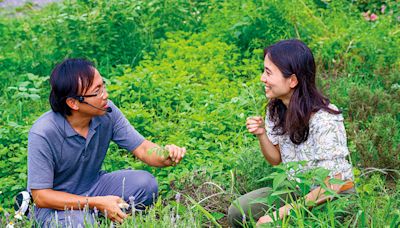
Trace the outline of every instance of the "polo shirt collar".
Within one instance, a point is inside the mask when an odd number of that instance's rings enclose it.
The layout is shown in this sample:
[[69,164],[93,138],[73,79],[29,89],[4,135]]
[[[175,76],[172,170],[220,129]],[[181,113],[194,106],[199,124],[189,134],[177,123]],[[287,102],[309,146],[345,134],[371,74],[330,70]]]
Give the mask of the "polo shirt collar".
[[97,126],[101,123],[100,117],[98,116],[96,116],[92,118],[89,125],[89,129],[94,130],[98,127]]
[[[59,128],[64,132],[66,137],[71,137],[77,135],[79,135],[72,127],[65,117],[63,116],[59,113],[55,113],[56,115],[56,121]],[[95,130],[101,122],[100,118],[96,116],[91,119],[89,127],[90,130]]]

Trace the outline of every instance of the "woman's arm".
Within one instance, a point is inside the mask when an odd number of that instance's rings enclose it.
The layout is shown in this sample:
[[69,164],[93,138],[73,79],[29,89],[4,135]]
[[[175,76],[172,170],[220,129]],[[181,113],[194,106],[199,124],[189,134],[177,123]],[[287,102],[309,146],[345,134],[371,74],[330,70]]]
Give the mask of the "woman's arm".
[[259,140],[260,147],[264,157],[271,165],[279,165],[281,162],[281,153],[280,155],[279,145],[274,146],[268,138],[266,134],[261,134],[263,135],[257,135],[257,137]]
[[260,146],[262,152],[267,161],[272,165],[277,165],[281,163],[281,157],[280,150],[278,145],[274,146],[269,139],[266,134],[266,131],[264,122],[263,118],[258,116],[259,117],[249,117],[246,122],[246,126],[249,132],[257,136]]

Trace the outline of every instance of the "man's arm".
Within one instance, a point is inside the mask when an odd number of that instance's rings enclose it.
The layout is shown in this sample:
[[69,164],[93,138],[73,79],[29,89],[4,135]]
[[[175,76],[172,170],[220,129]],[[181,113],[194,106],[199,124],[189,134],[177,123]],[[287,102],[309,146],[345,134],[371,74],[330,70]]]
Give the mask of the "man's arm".
[[161,167],[169,166],[177,164],[181,161],[184,156],[187,149],[179,147],[175,145],[170,145],[164,146],[167,154],[159,153],[160,150],[164,150],[160,146],[154,143],[147,140],[144,140],[142,144],[132,151],[132,152],[136,157],[150,166]]
[[119,204],[124,203],[123,199],[117,196],[105,196],[89,197],[72,194],[51,189],[32,189],[31,191],[34,203],[37,207],[42,208],[50,208],[58,210],[67,210],[65,209],[74,210],[82,210],[87,205],[92,209],[95,207],[104,214],[107,213],[107,217],[112,220],[122,223],[123,219],[128,216],[120,209]]

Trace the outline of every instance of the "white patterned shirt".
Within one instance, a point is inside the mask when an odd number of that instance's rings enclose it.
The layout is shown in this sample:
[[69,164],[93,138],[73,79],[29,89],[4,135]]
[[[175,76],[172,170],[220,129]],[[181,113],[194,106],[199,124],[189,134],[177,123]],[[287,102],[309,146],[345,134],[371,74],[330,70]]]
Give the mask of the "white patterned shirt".
[[[346,156],[349,155],[346,138],[346,134],[343,121],[344,120],[342,114],[332,114],[322,109],[311,116],[309,123],[309,134],[307,140],[298,145],[294,144],[290,139],[289,134],[281,135],[275,134],[273,130],[274,123],[268,117],[269,113],[267,111],[266,126],[267,136],[273,145],[279,145],[281,157],[283,163],[296,161],[307,161],[307,167],[304,167],[305,170],[320,167],[330,170],[330,178],[337,174],[342,174],[342,180],[353,179],[352,167],[346,159]],[[336,106],[329,104],[330,109],[338,110]]]

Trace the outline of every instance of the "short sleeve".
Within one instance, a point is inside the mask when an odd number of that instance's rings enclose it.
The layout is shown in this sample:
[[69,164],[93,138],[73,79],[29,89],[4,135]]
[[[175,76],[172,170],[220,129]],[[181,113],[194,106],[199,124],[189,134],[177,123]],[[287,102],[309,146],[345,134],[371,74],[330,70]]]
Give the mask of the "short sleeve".
[[313,142],[316,148],[315,152],[313,156],[313,160],[329,160],[333,159],[347,156],[349,153],[347,145],[346,134],[343,121],[343,118],[341,114],[336,115],[324,112],[321,116],[317,118],[313,124]]
[[53,189],[54,168],[55,164],[52,153],[51,149],[47,141],[41,136],[32,132],[30,132],[28,136],[28,191],[31,191],[31,189]]
[[272,120],[271,122],[270,118],[269,111],[267,111],[265,119],[265,127],[267,136],[273,145],[277,145],[279,142],[279,137],[273,129],[275,125],[274,124]]
[[116,143],[121,147],[129,151],[133,151],[134,150],[141,144],[142,144],[145,139],[144,138],[140,133],[136,131],[119,109],[110,101],[109,104],[113,111],[112,110],[113,128],[113,133],[112,140]]

